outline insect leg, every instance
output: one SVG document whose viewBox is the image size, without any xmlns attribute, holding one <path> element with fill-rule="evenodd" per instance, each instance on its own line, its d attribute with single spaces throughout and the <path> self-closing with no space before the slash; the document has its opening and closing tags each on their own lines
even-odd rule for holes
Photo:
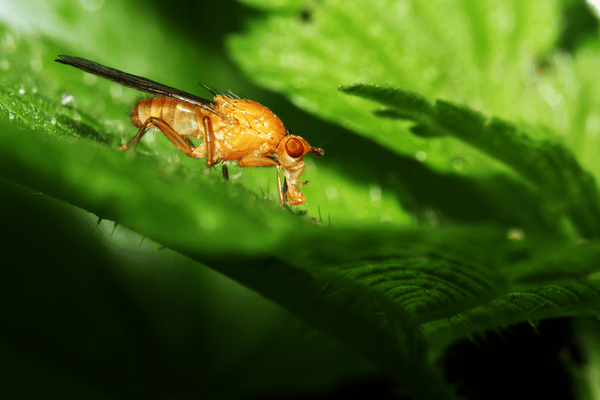
<svg viewBox="0 0 600 400">
<path fill-rule="evenodd" d="M 222 172 L 224 180 L 229 180 L 229 176 L 228 169 L 226 164 L 222 164 Z"/>
<path fill-rule="evenodd" d="M 149 117 L 146 121 L 140 128 L 140 129 L 134 138 L 120 148 L 124 150 L 130 147 L 136 148 L 137 145 L 143 136 L 151 127 L 155 127 L 161 130 L 167 137 L 179 150 L 192 157 L 196 157 L 193 153 L 195 149 L 192 142 L 179 134 L 163 120 L 155 117 Z"/>
<path fill-rule="evenodd" d="M 278 166 L 280 165 L 278 161 L 272 158 L 264 156 L 245 155 L 241 157 L 238 161 L 238 165 L 241 167 L 259 167 Z"/>
<path fill-rule="evenodd" d="M 246 155 L 238 160 L 238 165 L 242 167 L 256 167 L 277 166 L 277 178 L 279 199 L 282 206 L 287 207 L 285 194 L 282 185 L 280 173 L 280 166 L 279 162 L 269 157 L 263 156 L 256 156 Z"/>
<path fill-rule="evenodd" d="M 191 140 L 187 137 L 186 136 L 182 136 L 183 140 L 188 144 L 193 147 L 195 147 L 195 146 Z"/>
<path fill-rule="evenodd" d="M 287 189 L 287 181 L 286 184 L 286 189 L 284 190 L 282 186 L 280 171 L 281 167 L 278 163 L 277 168 L 277 177 L 278 191 L 280 203 L 283 206 L 287 208 L 287 195 L 286 197 Z"/>
<path fill-rule="evenodd" d="M 202 120 L 204 128 L 205 135 L 204 140 L 206 151 L 206 163 L 208 167 L 210 167 L 217 162 L 214 158 L 214 133 L 211 122 L 209 117 L 205 116 Z"/>
</svg>

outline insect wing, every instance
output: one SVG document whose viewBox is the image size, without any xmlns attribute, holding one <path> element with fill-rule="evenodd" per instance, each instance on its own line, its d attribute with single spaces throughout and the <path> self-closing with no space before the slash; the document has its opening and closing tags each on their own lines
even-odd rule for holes
<svg viewBox="0 0 600 400">
<path fill-rule="evenodd" d="M 122 85 L 128 87 L 152 94 L 171 98 L 187 102 L 201 107 L 211 112 L 216 113 L 213 107 L 214 103 L 208 100 L 145 78 L 120 71 L 86 59 L 65 55 L 59 55 L 60 59 L 54 60 L 60 63 L 73 66 L 84 71 L 112 81 Z"/>
</svg>

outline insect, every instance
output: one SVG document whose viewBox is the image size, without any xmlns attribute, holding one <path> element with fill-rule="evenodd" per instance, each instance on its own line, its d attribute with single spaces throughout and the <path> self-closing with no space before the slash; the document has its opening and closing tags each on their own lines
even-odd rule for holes
<svg viewBox="0 0 600 400">
<path fill-rule="evenodd" d="M 140 100 L 131 111 L 130 116 L 133 123 L 139 130 L 131 140 L 120 148 L 135 148 L 145 133 L 151 128 L 157 128 L 181 151 L 192 158 L 205 158 L 208 167 L 220 162 L 237 160 L 239 167 L 276 167 L 279 199 L 284 208 L 288 204 L 295 206 L 304 204 L 306 197 L 296 186 L 305 184 L 309 181 L 298 181 L 305 168 L 303 157 L 310 151 L 319 158 L 325 153 L 321 148 L 313 147 L 302 137 L 290 133 L 279 118 L 266 107 L 256 102 L 230 94 L 226 96 L 212 92 L 214 96 L 214 102 L 144 78 L 126 73 L 82 58 L 65 55 L 59 55 L 57 62 L 69 65 L 125 86 L 158 96 Z M 202 140 L 198 146 L 194 145 L 191 138 Z M 281 181 L 281 168 L 285 177 L 285 186 Z"/>
</svg>

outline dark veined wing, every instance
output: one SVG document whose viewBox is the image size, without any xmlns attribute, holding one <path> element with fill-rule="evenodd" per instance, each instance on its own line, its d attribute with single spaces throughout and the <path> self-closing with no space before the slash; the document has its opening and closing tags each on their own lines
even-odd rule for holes
<svg viewBox="0 0 600 400">
<path fill-rule="evenodd" d="M 77 57 L 65 55 L 59 55 L 60 59 L 54 60 L 60 63 L 73 66 L 84 71 L 112 81 L 122 85 L 128 87 L 152 94 L 171 98 L 197 105 L 209 111 L 216 113 L 213 107 L 214 103 L 209 100 L 188 93 L 156 82 L 148 79 L 123 72 L 100 64 L 92 61 Z"/>
</svg>

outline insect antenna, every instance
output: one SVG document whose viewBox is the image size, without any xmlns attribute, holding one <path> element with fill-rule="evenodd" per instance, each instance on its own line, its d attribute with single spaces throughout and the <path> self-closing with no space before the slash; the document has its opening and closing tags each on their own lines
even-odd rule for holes
<svg viewBox="0 0 600 400">
<path fill-rule="evenodd" d="M 323 142 L 322 142 L 320 146 L 317 147 L 322 148 L 327 142 L 335 140 L 334 138 L 330 138 L 328 139 L 327 139 Z"/>
</svg>

